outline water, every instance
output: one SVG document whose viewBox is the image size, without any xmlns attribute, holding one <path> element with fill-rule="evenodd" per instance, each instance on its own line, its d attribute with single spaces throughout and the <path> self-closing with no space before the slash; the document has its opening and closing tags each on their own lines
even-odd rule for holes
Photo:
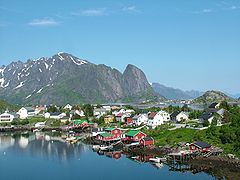
<svg viewBox="0 0 240 180">
<path fill-rule="evenodd" d="M 82 143 L 73 145 L 67 144 L 59 137 L 54 137 L 44 134 L 37 134 L 16 136 L 6 135 L 0 135 L 0 180 L 32 180 L 55 179 L 59 180 L 76 179 L 112 180 L 135 179 L 139 180 L 144 179 L 174 179 L 183 180 L 192 179 L 196 180 L 211 179 L 215 179 L 215 178 L 203 172 L 195 174 L 188 172 L 182 172 L 170 171 L 168 166 L 164 165 L 164 167 L 156 168 L 150 163 L 141 163 L 136 160 L 131 160 L 121 153 L 109 154 L 114 156 L 116 159 L 108 157 L 104 155 L 100 155 L 92 151 L 91 147 Z"/>
</svg>

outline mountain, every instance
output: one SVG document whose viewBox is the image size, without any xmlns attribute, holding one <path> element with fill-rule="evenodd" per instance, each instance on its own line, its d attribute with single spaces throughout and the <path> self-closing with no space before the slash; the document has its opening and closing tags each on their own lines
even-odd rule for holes
<svg viewBox="0 0 240 180">
<path fill-rule="evenodd" d="M 140 102 L 150 100 L 157 100 L 161 97 L 156 94 L 148 82 L 144 73 L 139 69 L 133 65 L 128 65 L 123 74 L 117 70 L 102 64 L 100 65 L 96 65 L 86 60 L 83 60 L 67 53 L 60 52 L 48 58 L 47 57 L 43 57 L 36 60 L 29 60 L 25 63 L 20 61 L 14 62 L 6 66 L 0 67 L 0 97 L 13 103 L 34 104 L 45 104 L 54 103 L 62 105 L 68 103 L 100 103 L 121 101 L 132 101 L 132 100 Z"/>
<path fill-rule="evenodd" d="M 208 91 L 206 92 L 201 96 L 197 98 L 192 102 L 197 103 L 202 103 L 206 104 L 214 102 L 229 101 L 234 101 L 234 99 L 219 91 Z"/>
<path fill-rule="evenodd" d="M 20 108 L 16 105 L 11 104 L 8 102 L 4 100 L 0 99 L 0 112 L 2 113 L 7 110 L 11 111 L 15 111 Z"/>
<path fill-rule="evenodd" d="M 169 87 L 163 85 L 158 83 L 152 83 L 152 86 L 155 91 L 163 96 L 168 99 L 175 100 L 182 100 L 193 99 L 202 95 L 203 94 L 202 92 L 191 90 L 193 91 L 184 91 L 182 90 Z"/>
</svg>

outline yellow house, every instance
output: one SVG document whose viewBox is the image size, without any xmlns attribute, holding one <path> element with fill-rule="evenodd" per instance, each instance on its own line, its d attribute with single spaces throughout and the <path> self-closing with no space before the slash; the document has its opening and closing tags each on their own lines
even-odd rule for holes
<svg viewBox="0 0 240 180">
<path fill-rule="evenodd" d="M 109 115 L 105 117 L 104 120 L 105 124 L 106 124 L 110 123 L 114 121 L 114 116 L 113 115 Z"/>
</svg>

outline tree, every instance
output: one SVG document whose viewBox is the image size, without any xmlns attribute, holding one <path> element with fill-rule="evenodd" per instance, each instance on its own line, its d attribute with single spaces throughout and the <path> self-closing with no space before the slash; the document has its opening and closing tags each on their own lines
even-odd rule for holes
<svg viewBox="0 0 240 180">
<path fill-rule="evenodd" d="M 208 120 L 204 120 L 203 123 L 203 127 L 208 127 L 209 125 L 209 121 Z"/>
<path fill-rule="evenodd" d="M 93 115 L 93 109 L 94 109 L 92 105 L 88 104 L 85 104 L 85 106 L 84 104 L 82 108 L 86 117 L 92 117 Z"/>
<path fill-rule="evenodd" d="M 220 104 L 220 108 L 222 108 L 228 111 L 229 109 L 230 111 L 230 106 L 227 101 L 222 101 Z"/>
<path fill-rule="evenodd" d="M 59 112 L 59 109 L 54 105 L 52 105 L 48 107 L 47 112 Z"/>
</svg>

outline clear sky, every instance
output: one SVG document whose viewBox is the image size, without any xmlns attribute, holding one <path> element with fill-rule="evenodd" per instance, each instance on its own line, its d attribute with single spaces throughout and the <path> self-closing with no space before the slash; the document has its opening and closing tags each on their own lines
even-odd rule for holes
<svg viewBox="0 0 240 180">
<path fill-rule="evenodd" d="M 156 82 L 186 90 L 194 89 L 199 90 L 220 90 L 232 93 L 240 93 L 240 0 L 203 0 L 199 1 L 193 0 L 38 0 L 0 0 L 0 65 L 6 65 L 13 61 L 20 60 L 35 59 L 43 56 L 47 57 L 61 51 L 67 52 L 96 64 L 105 64 L 123 71 L 127 64 L 131 63 L 142 69 L 150 82 Z"/>
</svg>

